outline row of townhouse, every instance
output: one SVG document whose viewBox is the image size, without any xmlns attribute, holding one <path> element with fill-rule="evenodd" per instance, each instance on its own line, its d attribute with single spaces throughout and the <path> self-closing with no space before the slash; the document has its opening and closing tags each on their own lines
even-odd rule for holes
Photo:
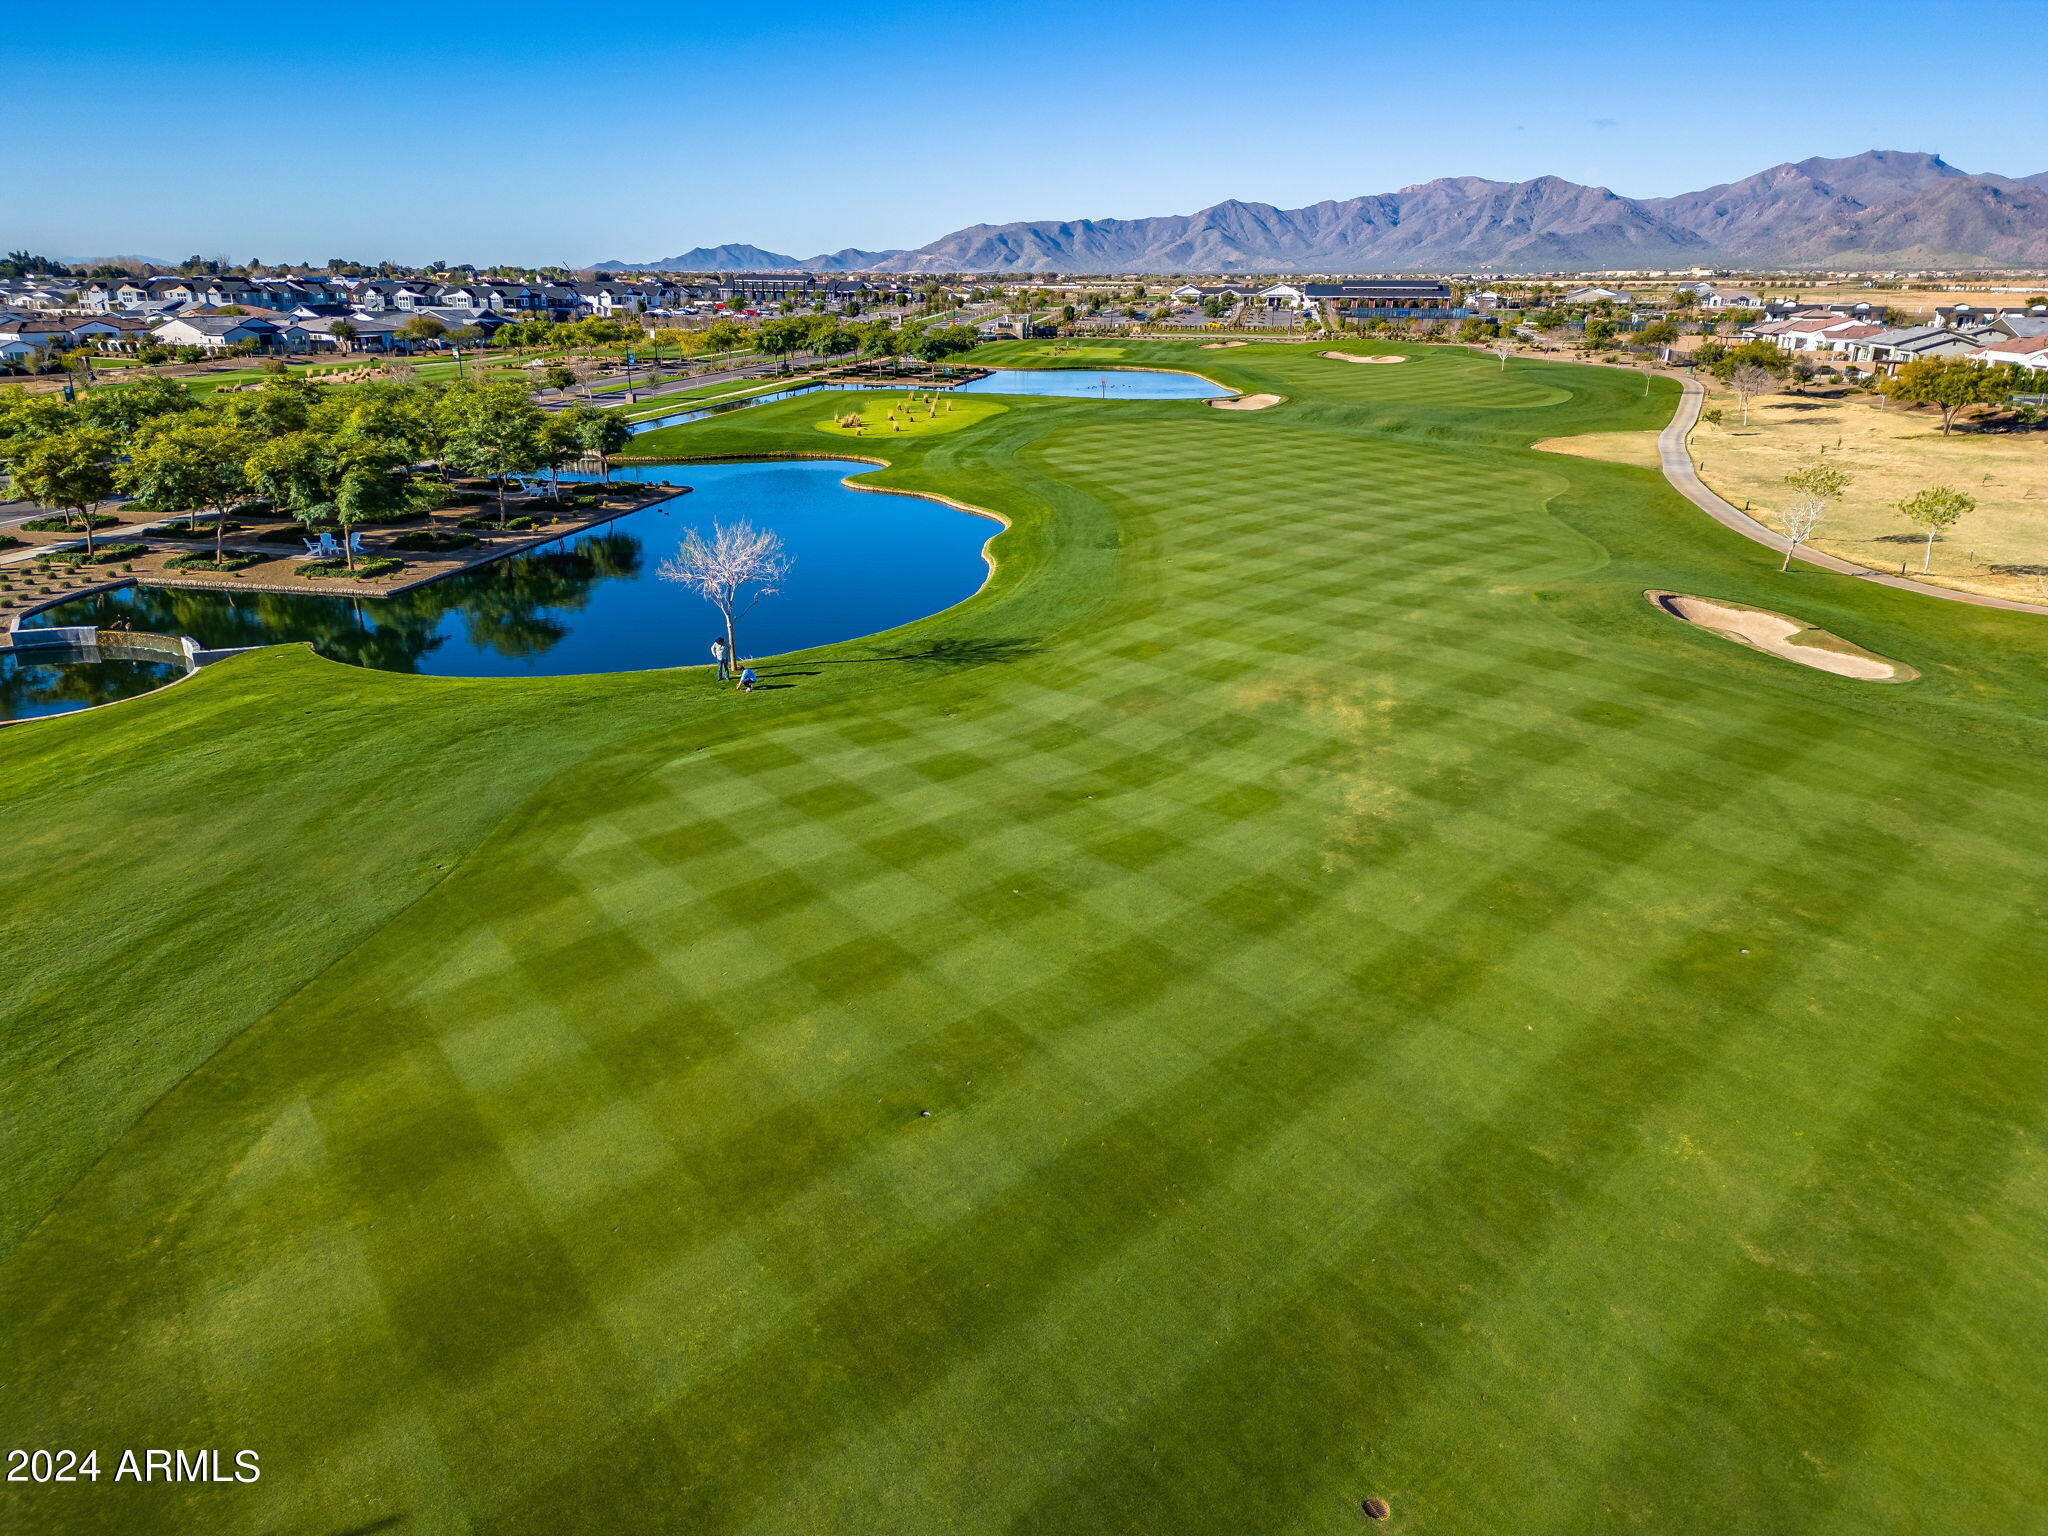
<svg viewBox="0 0 2048 1536">
<path fill-rule="evenodd" d="M 1822 354 L 1860 371 L 1891 372 L 1908 362 L 1930 358 L 1962 358 L 1985 364 L 2010 364 L 2033 371 L 2048 371 L 2048 305 L 1989 313 L 1973 310 L 1962 326 L 1940 322 L 1902 327 L 1887 326 L 1854 315 L 1820 314 L 1762 321 L 1743 330 L 1744 338 L 1767 340 L 1787 353 Z"/>
<path fill-rule="evenodd" d="M 898 283 L 877 284 L 807 275 L 735 274 L 688 282 L 662 277 L 536 283 L 484 280 L 450 283 L 309 273 L 270 277 L 160 277 L 95 280 L 77 286 L 74 308 L 93 313 L 176 313 L 193 309 L 239 308 L 312 313 L 408 313 L 441 308 L 473 309 L 514 318 L 546 318 L 559 321 L 681 312 L 740 301 L 752 304 L 841 304 L 858 296 L 901 301 L 911 291 Z M 53 307 L 45 302 L 17 305 L 0 289 L 0 306 L 40 309 Z M 63 296 L 46 284 L 37 290 L 39 300 Z"/>
</svg>

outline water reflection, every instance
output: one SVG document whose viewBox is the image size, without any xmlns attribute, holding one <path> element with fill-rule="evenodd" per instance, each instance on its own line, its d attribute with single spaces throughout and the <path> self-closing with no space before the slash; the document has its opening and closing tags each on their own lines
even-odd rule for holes
<svg viewBox="0 0 2048 1536">
<path fill-rule="evenodd" d="M 69 712 L 134 696 L 167 684 L 185 674 L 187 668 L 180 662 L 108 658 L 93 652 L 51 647 L 28 651 L 0 650 L 0 719 L 23 719 Z"/>
<path fill-rule="evenodd" d="M 454 638 L 447 621 L 459 617 L 461 638 L 472 648 L 509 660 L 536 659 L 571 633 L 564 616 L 588 607 L 594 587 L 607 580 L 638 578 L 645 558 L 640 539 L 609 527 L 584 536 L 571 545 L 547 547 L 387 598 L 364 598 L 339 591 L 335 598 L 139 587 L 77 599 L 36 617 L 31 623 L 128 627 L 162 634 L 191 635 L 206 649 L 231 649 L 300 639 L 333 659 L 388 671 L 421 672 L 427 659 Z"/>
<path fill-rule="evenodd" d="M 35 616 L 30 625 L 94 625 L 190 636 L 210 650 L 304 641 L 335 660 L 388 671 L 464 676 L 554 675 L 704 664 L 718 619 L 703 599 L 658 578 L 657 565 L 688 529 L 745 519 L 782 534 L 795 565 L 780 591 L 748 616 L 740 636 L 747 655 L 763 657 L 875 633 L 947 608 L 976 591 L 988 571 L 981 551 L 995 524 L 918 498 L 854 493 L 841 480 L 872 468 L 847 459 L 632 467 L 619 476 L 646 481 L 689 480 L 693 493 L 641 508 L 597 529 L 393 596 L 364 598 L 337 580 L 330 596 L 142 587 L 72 600 Z"/>
</svg>

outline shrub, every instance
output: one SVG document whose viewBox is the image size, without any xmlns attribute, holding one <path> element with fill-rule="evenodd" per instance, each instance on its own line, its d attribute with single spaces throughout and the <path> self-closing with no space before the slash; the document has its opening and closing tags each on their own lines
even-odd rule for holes
<svg viewBox="0 0 2048 1536">
<path fill-rule="evenodd" d="M 0 534 L 0 550 L 24 546 L 26 541 L 8 534 Z"/>
<path fill-rule="evenodd" d="M 146 529 L 148 535 L 171 538 L 213 538 L 216 527 L 211 523 L 201 523 L 188 520 L 176 520 Z M 222 532 L 231 533 L 243 530 L 247 526 L 241 522 L 230 521 L 223 525 Z"/>
<path fill-rule="evenodd" d="M 148 547 L 138 541 L 103 545 L 89 553 L 82 549 L 54 551 L 38 556 L 39 561 L 57 565 L 77 566 L 86 564 L 95 565 L 113 564 L 129 560 L 148 552 Z"/>
<path fill-rule="evenodd" d="M 345 578 L 353 576 L 357 580 L 373 579 L 403 570 L 406 564 L 400 559 L 381 557 L 358 559 L 352 572 L 344 561 L 337 559 L 302 562 L 297 568 L 300 575 L 318 578 Z"/>
<path fill-rule="evenodd" d="M 445 552 L 477 546 L 480 541 L 475 535 L 455 532 L 434 530 L 419 530 L 398 535 L 389 540 L 387 547 L 396 550 L 411 550 L 433 552 Z"/>
<path fill-rule="evenodd" d="M 243 551 L 225 554 L 218 563 L 209 555 L 197 553 L 174 557 L 165 562 L 165 569 L 229 572 L 237 571 L 276 558 L 268 554 Z"/>
<path fill-rule="evenodd" d="M 57 515 L 34 518 L 19 525 L 27 531 L 48 532 L 79 531 L 79 524 L 68 516 Z M 90 525 L 95 529 L 118 525 L 122 519 L 109 514 L 93 514 Z"/>
<path fill-rule="evenodd" d="M 269 516 L 274 514 L 274 506 L 271 501 L 261 498 L 256 498 L 239 503 L 229 509 L 229 515 L 246 517 Z"/>
<path fill-rule="evenodd" d="M 483 529 L 497 531 L 527 531 L 547 526 L 554 521 L 554 517 L 543 515 L 521 515 L 509 517 L 501 526 L 494 517 L 471 517 L 460 520 L 458 526 L 465 529 Z"/>
</svg>

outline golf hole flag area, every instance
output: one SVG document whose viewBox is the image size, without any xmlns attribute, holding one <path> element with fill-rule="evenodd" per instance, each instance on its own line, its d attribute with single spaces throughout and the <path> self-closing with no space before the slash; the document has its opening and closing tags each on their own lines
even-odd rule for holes
<svg viewBox="0 0 2048 1536">
<path fill-rule="evenodd" d="M 873 444 L 877 482 L 998 513 L 989 583 L 967 601 L 898 631 L 759 663 L 765 688 L 739 696 L 700 669 L 504 680 L 397 676 L 272 646 L 106 710 L 6 729 L 0 1136 L 0 1427 L 9 1446 L 256 1450 L 257 1483 L 0 1483 L 0 1529 L 41 1533 L 576 1533 L 1293 1536 L 1374 1528 L 1432 1533 L 2023 1532 L 2048 1508 L 2043 886 L 2048 768 L 2042 622 L 1796 569 L 1700 515 L 1646 468 L 1532 452 L 1538 439 L 1659 427 L 1677 392 L 1613 370 L 1411 347 L 1404 367 L 1347 367 L 1282 344 L 1208 351 L 1195 340 L 1125 349 L 1287 408 L 1231 415 L 1189 400 L 1021 398 L 959 429 Z M 1653 609 L 1651 589 L 1782 612 L 1919 672 L 1898 688 L 1789 665 Z M 820 451 L 818 400 L 793 399 L 641 436 L 636 451 L 679 459 Z"/>
</svg>

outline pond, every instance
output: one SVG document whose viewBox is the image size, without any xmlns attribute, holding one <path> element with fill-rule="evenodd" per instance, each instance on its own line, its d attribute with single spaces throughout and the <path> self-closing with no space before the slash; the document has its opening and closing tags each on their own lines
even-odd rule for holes
<svg viewBox="0 0 2048 1536">
<path fill-rule="evenodd" d="M 705 600 L 658 578 L 658 566 L 689 528 L 746 519 L 780 533 L 794 564 L 782 588 L 741 620 L 742 652 L 763 657 L 871 634 L 941 611 L 974 594 L 988 575 L 982 548 L 1001 525 L 922 498 L 855 492 L 841 483 L 844 476 L 872 472 L 871 464 L 836 459 L 624 468 L 614 478 L 687 482 L 694 490 L 559 542 L 391 597 L 365 598 L 133 588 L 73 600 L 33 616 L 27 625 L 112 625 L 195 638 L 208 649 L 306 640 L 335 660 L 393 671 L 452 676 L 537 676 L 643 669 L 705 663 L 718 616 Z M 140 679 L 122 697 L 156 685 Z"/>
<path fill-rule="evenodd" d="M 955 393 L 987 393 L 1072 398 L 1137 399 L 1144 400 L 1225 398 L 1234 393 L 1203 378 L 1188 374 L 1151 370 L 1021 369 L 994 369 L 986 376 L 955 386 Z"/>
<path fill-rule="evenodd" d="M 1234 392 L 1192 375 L 1157 370 L 997 369 L 980 378 L 950 386 L 950 392 L 1132 400 L 1225 398 Z M 743 399 L 684 409 L 638 422 L 629 429 L 636 435 L 816 392 L 830 390 L 873 390 L 884 394 L 891 390 L 859 382 L 853 383 L 814 383 L 794 386 Z"/>
<path fill-rule="evenodd" d="M 0 720 L 19 720 L 66 713 L 130 697 L 173 682 L 188 672 L 185 664 L 167 660 L 119 659 L 61 646 L 47 646 L 28 651 L 0 650 Z"/>
</svg>

